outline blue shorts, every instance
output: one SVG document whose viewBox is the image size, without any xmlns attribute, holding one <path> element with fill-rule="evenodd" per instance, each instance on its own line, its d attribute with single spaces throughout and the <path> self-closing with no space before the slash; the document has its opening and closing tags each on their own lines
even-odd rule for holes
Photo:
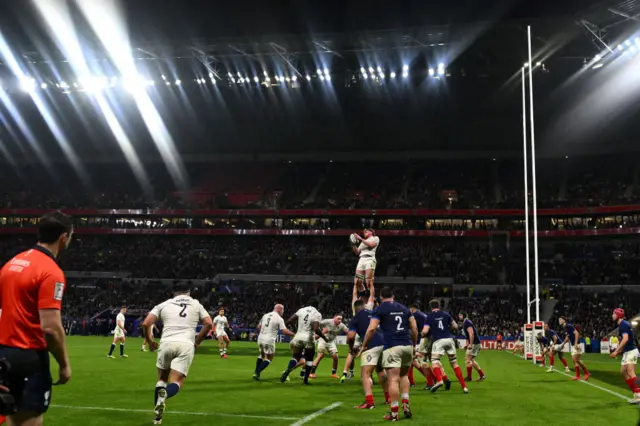
<svg viewBox="0 0 640 426">
<path fill-rule="evenodd" d="M 18 411 L 22 412 L 45 413 L 49 406 L 51 401 L 52 379 L 50 371 L 50 361 L 48 351 L 41 351 L 22 349 L 0 346 L 0 358 L 6 359 L 10 365 L 9 372 L 9 381 L 8 385 L 10 392 L 16 400 Z"/>
</svg>

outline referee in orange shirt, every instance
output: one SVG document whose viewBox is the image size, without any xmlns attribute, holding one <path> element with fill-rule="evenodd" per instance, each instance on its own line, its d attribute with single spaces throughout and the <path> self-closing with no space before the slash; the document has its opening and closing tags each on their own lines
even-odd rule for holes
<svg viewBox="0 0 640 426">
<path fill-rule="evenodd" d="M 60 212 L 53 212 L 43 216 L 38 223 L 38 243 L 32 248 L 17 255 L 0 269 L 0 359 L 5 358 L 10 365 L 7 385 L 16 402 L 17 413 L 8 413 L 8 425 L 38 426 L 42 424 L 43 415 L 47 410 L 51 400 L 52 381 L 49 352 L 53 355 L 59 365 L 59 378 L 56 384 L 65 384 L 70 380 L 71 372 L 65 341 L 65 334 L 61 319 L 61 306 L 66 283 L 65 276 L 55 261 L 61 251 L 67 248 L 72 238 L 73 230 L 72 218 Z"/>
</svg>

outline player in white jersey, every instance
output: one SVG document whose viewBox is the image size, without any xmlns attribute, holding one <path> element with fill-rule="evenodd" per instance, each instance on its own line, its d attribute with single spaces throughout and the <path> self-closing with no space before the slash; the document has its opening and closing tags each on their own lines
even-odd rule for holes
<svg viewBox="0 0 640 426">
<path fill-rule="evenodd" d="M 217 316 L 213 320 L 213 332 L 215 336 L 219 343 L 219 352 L 221 357 L 227 359 L 227 350 L 229 346 L 230 341 L 225 329 L 229 327 L 228 319 L 225 316 L 225 312 L 224 308 L 220 308 Z"/>
<path fill-rule="evenodd" d="M 313 364 L 310 377 L 312 378 L 316 378 L 316 371 L 326 352 L 332 357 L 333 362 L 331 378 L 339 378 L 336 374 L 338 366 L 338 362 L 339 356 L 335 339 L 340 332 L 348 333 L 348 329 L 346 325 L 342 323 L 343 316 L 337 314 L 334 318 L 320 321 L 319 325 L 328 340 L 319 339 L 317 342 L 317 357 Z"/>
<path fill-rule="evenodd" d="M 260 353 L 256 361 L 256 368 L 253 377 L 256 380 L 260 380 L 260 375 L 270 364 L 273 359 L 275 352 L 275 345 L 278 334 L 281 330 L 283 334 L 294 337 L 294 333 L 287 328 L 282 317 L 285 307 L 281 304 L 276 304 L 273 311 L 264 315 L 258 325 L 259 333 L 257 341 Z"/>
<path fill-rule="evenodd" d="M 114 358 L 114 356 L 112 355 L 117 343 L 121 344 L 120 345 L 120 357 L 125 358 L 129 357 L 124 353 L 124 347 L 126 339 L 126 335 L 125 322 L 126 320 L 125 315 L 128 309 L 123 305 L 120 311 L 116 318 L 116 325 L 114 329 L 114 337 L 107 358 Z"/>
<path fill-rule="evenodd" d="M 153 424 L 161 424 L 166 405 L 166 400 L 176 395 L 182 386 L 184 381 L 188 374 L 196 349 L 205 338 L 213 326 L 210 315 L 196 299 L 191 298 L 189 289 L 175 293 L 175 297 L 155 306 L 144 321 L 143 325 L 145 340 L 151 351 L 158 350 L 157 363 L 158 380 L 155 390 L 155 418 Z M 153 340 L 152 325 L 159 320 L 164 324 L 160 345 Z M 201 321 L 203 326 L 200 332 L 196 337 L 196 327 Z"/>
<path fill-rule="evenodd" d="M 282 383 L 289 380 L 289 375 L 296 367 L 304 365 L 301 375 L 304 384 L 307 386 L 315 353 L 315 342 L 314 337 L 316 334 L 326 341 L 326 338 L 320 328 L 319 324 L 322 319 L 321 314 L 317 311 L 318 300 L 314 298 L 309 301 L 309 306 L 299 309 L 287 322 L 287 324 L 293 324 L 297 319 L 298 325 L 297 331 L 290 345 L 292 352 L 292 358 L 289 362 L 287 369 L 282 373 L 281 380 Z"/>
<path fill-rule="evenodd" d="M 373 229 L 367 228 L 363 231 L 364 238 L 355 233 L 358 243 L 352 247 L 355 254 L 359 256 L 359 260 L 355 272 L 354 285 L 357 289 L 359 297 L 364 297 L 366 289 L 373 294 L 374 292 L 374 278 L 376 266 L 376 252 L 380 242 L 379 237 L 375 236 Z"/>
</svg>

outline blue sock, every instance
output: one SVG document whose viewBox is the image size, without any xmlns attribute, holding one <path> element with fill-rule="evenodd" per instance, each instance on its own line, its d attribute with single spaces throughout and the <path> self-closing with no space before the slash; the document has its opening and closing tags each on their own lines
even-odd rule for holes
<svg viewBox="0 0 640 426">
<path fill-rule="evenodd" d="M 174 396 L 179 392 L 180 388 L 180 386 L 176 383 L 171 383 L 166 387 L 167 393 L 167 398 L 170 398 Z"/>
<path fill-rule="evenodd" d="M 289 362 L 287 369 L 288 371 L 292 371 L 295 367 L 296 366 L 298 361 L 295 359 L 291 359 Z"/>
<path fill-rule="evenodd" d="M 254 372 L 257 374 L 259 374 L 261 369 L 260 367 L 261 367 L 263 360 L 262 358 L 258 357 L 256 360 L 256 366 Z"/>
<path fill-rule="evenodd" d="M 115 343 L 112 343 L 110 348 L 109 355 L 110 356 L 111 356 L 116 346 Z"/>
<path fill-rule="evenodd" d="M 120 345 L 120 354 L 121 356 L 124 355 L 124 345 L 122 342 Z"/>
<path fill-rule="evenodd" d="M 261 373 L 263 371 L 270 365 L 270 361 L 268 360 L 263 360 L 258 372 Z"/>
</svg>

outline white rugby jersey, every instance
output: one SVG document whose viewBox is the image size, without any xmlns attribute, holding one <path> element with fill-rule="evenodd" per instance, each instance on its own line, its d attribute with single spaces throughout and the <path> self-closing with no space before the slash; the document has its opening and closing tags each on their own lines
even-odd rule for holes
<svg viewBox="0 0 640 426">
<path fill-rule="evenodd" d="M 162 333 L 161 342 L 176 342 L 195 343 L 196 329 L 197 325 L 205 318 L 210 317 L 209 313 L 203 307 L 198 300 L 194 299 L 187 295 L 180 295 L 164 302 L 156 306 L 152 309 L 151 314 L 155 315 L 164 325 Z"/>
<path fill-rule="evenodd" d="M 225 332 L 226 328 L 228 328 L 228 322 L 226 316 L 222 316 L 218 315 L 213 319 L 214 326 L 215 324 L 216 333 L 223 332 Z"/>
<path fill-rule="evenodd" d="M 310 306 L 299 309 L 296 313 L 298 319 L 298 323 L 297 334 L 312 334 L 313 330 L 311 324 L 315 321 L 319 322 L 323 319 L 321 315 L 317 309 L 311 306 Z"/>
<path fill-rule="evenodd" d="M 334 341 L 337 336 L 341 331 L 347 333 L 348 329 L 346 325 L 341 322 L 336 326 L 333 319 L 327 319 L 320 322 L 319 326 L 320 330 L 325 328 L 329 331 L 324 336 L 328 339 L 325 341 L 330 342 Z"/>
<path fill-rule="evenodd" d="M 125 327 L 125 318 L 124 314 L 120 313 L 119 312 L 116 318 L 115 329 L 116 331 L 120 329 L 120 327 L 118 327 L 118 322 L 120 322 L 122 323 L 122 327 Z"/>
<path fill-rule="evenodd" d="M 372 236 L 364 241 L 371 242 L 375 242 L 376 245 L 372 248 L 361 242 L 358 248 L 359 248 L 360 252 L 359 257 L 369 257 L 375 259 L 375 254 L 380 242 L 380 238 L 376 236 Z"/>
<path fill-rule="evenodd" d="M 286 328 L 283 318 L 276 312 L 271 312 L 264 315 L 259 323 L 261 324 L 259 338 L 266 340 L 274 340 L 277 338 L 279 331 Z"/>
</svg>

